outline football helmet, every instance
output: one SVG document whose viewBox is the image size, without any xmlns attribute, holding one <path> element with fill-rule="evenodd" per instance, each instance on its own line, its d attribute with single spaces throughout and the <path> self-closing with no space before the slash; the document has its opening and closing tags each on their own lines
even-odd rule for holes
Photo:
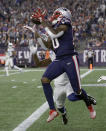
<svg viewBox="0 0 106 131">
<path fill-rule="evenodd" d="M 8 43 L 8 48 L 14 48 L 13 43 L 9 42 Z"/>
<path fill-rule="evenodd" d="M 12 47 L 14 45 L 10 42 L 8 42 L 8 46 Z"/>
<path fill-rule="evenodd" d="M 70 24 L 71 20 L 71 13 L 69 9 L 63 7 L 59 7 L 61 8 L 56 9 L 53 14 L 50 18 L 49 20 L 53 23 L 51 24 L 54 25 L 61 22 L 63 24 L 67 23 L 68 21 Z"/>
</svg>

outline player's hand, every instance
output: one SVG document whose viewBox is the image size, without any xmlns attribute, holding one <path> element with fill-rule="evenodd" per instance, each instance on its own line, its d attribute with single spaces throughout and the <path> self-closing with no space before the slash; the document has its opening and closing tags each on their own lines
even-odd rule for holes
<svg viewBox="0 0 106 131">
<path fill-rule="evenodd" d="M 42 11 L 41 10 L 39 7 L 32 15 L 31 18 L 32 22 L 36 24 L 41 24 L 44 20 L 47 13 L 46 9 Z"/>
<path fill-rule="evenodd" d="M 32 27 L 31 27 L 27 25 L 25 26 L 23 26 L 23 28 L 31 31 L 34 33 L 36 30 L 36 25 L 35 25 Z"/>
<path fill-rule="evenodd" d="M 24 26 L 23 27 L 23 28 L 28 29 L 30 28 L 28 27 L 30 26 L 26 25 Z"/>
</svg>

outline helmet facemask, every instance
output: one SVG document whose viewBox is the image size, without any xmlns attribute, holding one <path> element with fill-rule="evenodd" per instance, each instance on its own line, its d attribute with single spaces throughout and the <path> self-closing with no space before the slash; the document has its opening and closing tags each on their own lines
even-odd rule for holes
<svg viewBox="0 0 106 131">
<path fill-rule="evenodd" d="M 70 10 L 66 9 L 68 8 L 61 7 L 56 10 L 54 12 L 51 18 L 50 19 L 51 23 L 52 21 L 52 25 L 54 25 L 61 22 L 64 24 L 67 22 L 71 22 L 71 14 Z"/>
<path fill-rule="evenodd" d="M 50 20 L 51 23 L 52 21 L 52 25 L 54 25 L 61 21 L 61 20 L 63 17 L 61 13 L 62 12 L 55 11 L 57 12 L 54 12 L 52 16 L 51 16 L 49 20 Z"/>
</svg>

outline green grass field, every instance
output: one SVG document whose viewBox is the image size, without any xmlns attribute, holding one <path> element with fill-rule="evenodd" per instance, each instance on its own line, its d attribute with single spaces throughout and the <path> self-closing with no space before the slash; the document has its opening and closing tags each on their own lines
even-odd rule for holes
<svg viewBox="0 0 106 131">
<path fill-rule="evenodd" d="M 41 85 L 40 79 L 44 71 L 44 69 L 37 68 L 35 69 L 26 69 L 30 71 L 19 73 L 15 71 L 11 71 L 9 77 L 6 77 L 4 72 L 0 69 L 0 131 L 12 131 L 21 123 L 26 119 L 42 105 L 46 101 Z M 95 70 L 88 75 L 84 78 L 82 80 L 82 87 L 86 90 L 88 94 L 90 94 L 95 97 L 97 101 L 97 106 L 96 104 L 95 108 L 97 112 L 97 116 L 95 120 L 90 119 L 88 110 L 87 109 L 83 101 L 73 102 L 66 100 L 66 105 L 68 117 L 68 123 L 67 125 L 63 125 L 61 121 L 61 115 L 48 124 L 46 120 L 48 116 L 49 110 L 48 110 L 26 130 L 29 131 L 106 131 L 106 101 L 105 103 L 106 97 L 106 81 L 100 81 L 98 84 L 97 80 L 101 75 L 105 75 L 106 77 L 106 68 L 105 68 L 101 70 Z M 82 74 L 88 71 L 88 69 L 81 69 L 81 74 Z M 21 130 L 16 130 L 19 131 L 26 131 L 23 129 Z M 100 84 L 104 84 L 104 86 L 102 85 L 97 85 Z M 89 84 L 93 84 L 92 86 Z"/>
</svg>

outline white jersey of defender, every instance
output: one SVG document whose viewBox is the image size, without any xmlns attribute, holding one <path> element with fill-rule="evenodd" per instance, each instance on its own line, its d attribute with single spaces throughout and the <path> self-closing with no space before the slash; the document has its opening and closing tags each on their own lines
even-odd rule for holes
<svg viewBox="0 0 106 131">
<path fill-rule="evenodd" d="M 66 97 L 74 92 L 69 81 L 68 77 L 66 73 L 64 73 L 55 79 L 54 80 L 54 86 L 55 84 L 54 91 L 54 97 L 56 104 L 57 108 L 62 108 L 64 106 Z M 54 52 L 52 51 L 50 51 L 50 57 L 52 61 L 55 60 L 55 56 L 56 57 Z"/>
<path fill-rule="evenodd" d="M 8 48 L 6 53 L 6 57 L 9 58 L 9 57 L 13 57 L 13 53 L 14 49 L 13 47 L 9 48 Z"/>
<path fill-rule="evenodd" d="M 6 57 L 5 66 L 8 66 L 13 67 L 14 66 L 13 59 L 13 54 L 14 48 L 12 47 L 8 47 L 6 54 Z"/>
<path fill-rule="evenodd" d="M 37 43 L 35 47 L 34 43 L 34 40 L 32 39 L 29 40 L 29 45 L 30 55 L 35 54 L 37 49 Z"/>
</svg>

